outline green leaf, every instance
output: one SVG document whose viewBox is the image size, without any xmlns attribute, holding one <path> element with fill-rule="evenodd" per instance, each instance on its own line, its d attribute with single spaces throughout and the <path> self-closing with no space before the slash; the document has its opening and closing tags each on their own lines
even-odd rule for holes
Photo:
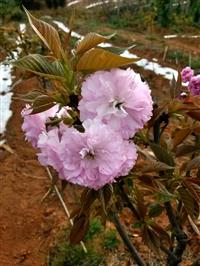
<svg viewBox="0 0 200 266">
<path fill-rule="evenodd" d="M 173 167 L 174 166 L 175 166 L 174 160 L 172 155 L 169 151 L 158 144 L 152 143 L 150 145 L 151 148 L 158 160 L 168 165 Z"/>
<path fill-rule="evenodd" d="M 79 71 L 93 71 L 109 69 L 131 64 L 137 61 L 138 61 L 138 59 L 128 58 L 117 55 L 100 48 L 94 48 L 84 53 L 84 54 L 79 60 L 77 64 L 76 69 Z"/>
<path fill-rule="evenodd" d="M 148 215 L 150 217 L 156 217 L 158 216 L 163 212 L 164 208 L 164 207 L 157 203 L 150 205 L 150 207 Z"/>
<path fill-rule="evenodd" d="M 103 36 L 94 32 L 89 32 L 84 38 L 84 39 L 79 42 L 76 49 L 77 54 L 81 54 L 91 49 L 92 48 L 96 47 L 97 45 L 110 39 L 115 35 L 115 33 L 111 35 L 107 36 Z"/>
<path fill-rule="evenodd" d="M 36 18 L 32 15 L 30 14 L 28 10 L 24 7 L 25 12 L 28 18 L 29 22 L 31 26 L 35 32 L 48 48 L 53 52 L 56 57 L 56 58 L 61 59 L 63 54 L 64 54 L 58 32 L 57 32 L 55 28 L 49 24 Z"/>
<path fill-rule="evenodd" d="M 45 57 L 41 55 L 37 54 L 31 54 L 26 56 L 14 62 L 13 61 L 13 65 L 17 67 L 34 73 L 41 76 L 51 79 L 63 81 L 65 80 L 65 75 L 64 70 L 61 64 L 61 63 L 54 61 L 56 62 L 49 62 L 49 60 Z"/>
<path fill-rule="evenodd" d="M 49 109 L 55 105 L 54 100 L 53 98 L 48 96 L 49 95 L 42 95 L 40 96 L 39 96 L 35 99 L 31 108 L 32 110 L 31 114 L 35 114 L 38 113 L 43 112 Z"/>
</svg>

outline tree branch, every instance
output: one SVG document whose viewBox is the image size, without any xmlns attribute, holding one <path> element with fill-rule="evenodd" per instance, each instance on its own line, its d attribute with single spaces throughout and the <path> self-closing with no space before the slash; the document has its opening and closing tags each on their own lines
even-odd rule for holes
<svg viewBox="0 0 200 266">
<path fill-rule="evenodd" d="M 142 259 L 139 254 L 138 252 L 130 240 L 127 234 L 127 233 L 124 228 L 120 221 L 120 220 L 118 216 L 115 212 L 111 210 L 110 213 L 110 214 L 118 232 L 124 243 L 128 249 L 132 256 L 134 260 L 137 264 L 139 266 L 145 266 L 146 264 Z"/>
<path fill-rule="evenodd" d="M 171 225 L 174 231 L 174 234 L 176 238 L 177 242 L 176 248 L 174 249 L 173 254 L 176 256 L 177 260 L 171 259 L 169 255 L 168 260 L 169 266 L 177 266 L 182 260 L 182 256 L 185 249 L 188 241 L 187 236 L 181 229 L 179 225 L 175 215 L 174 214 L 173 209 L 170 202 L 166 202 L 165 205 L 166 211 Z"/>
</svg>

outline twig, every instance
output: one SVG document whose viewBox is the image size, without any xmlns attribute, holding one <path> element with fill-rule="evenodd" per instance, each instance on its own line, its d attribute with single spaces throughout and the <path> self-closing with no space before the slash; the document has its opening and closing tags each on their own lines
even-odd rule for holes
<svg viewBox="0 0 200 266">
<path fill-rule="evenodd" d="M 73 226 L 73 221 L 70 217 L 70 213 L 60 193 L 57 186 L 54 183 L 53 187 L 56 193 L 56 194 L 58 197 L 63 208 L 66 215 L 69 219 L 71 225 Z M 49 177 L 52 182 L 53 178 L 53 177 L 48 167 L 46 167 L 47 172 Z M 80 243 L 82 247 L 84 252 L 87 253 L 87 249 L 84 243 L 81 241 Z"/>
<path fill-rule="evenodd" d="M 123 226 L 120 221 L 119 217 L 118 216 L 115 212 L 111 210 L 110 213 L 113 221 L 119 234 L 122 239 L 124 243 L 127 247 L 133 258 L 137 264 L 139 266 L 143 266 L 147 265 L 145 263 L 140 256 L 138 252 L 134 246 L 131 242 Z"/>
</svg>

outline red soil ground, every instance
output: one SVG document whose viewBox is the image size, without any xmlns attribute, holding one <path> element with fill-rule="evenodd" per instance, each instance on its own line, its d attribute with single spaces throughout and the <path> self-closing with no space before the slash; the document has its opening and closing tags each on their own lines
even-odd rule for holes
<svg viewBox="0 0 200 266">
<path fill-rule="evenodd" d="M 1 163 L 0 180 L 1 187 L 0 198 L 0 265 L 5 266 L 21 265 L 34 266 L 46 265 L 45 263 L 48 251 L 49 245 L 55 233 L 63 224 L 67 223 L 66 219 L 55 195 L 52 195 L 41 203 L 42 198 L 48 190 L 50 186 L 50 182 L 44 168 L 38 163 L 35 150 L 28 143 L 24 141 L 24 136 L 21 130 L 22 119 L 20 114 L 24 103 L 18 100 L 14 100 L 11 107 L 13 114 L 7 126 L 6 135 L 7 144 L 12 148 L 13 154 L 0 148 L 0 159 Z M 31 79 L 23 82 L 14 88 L 14 94 L 25 93 L 38 86 L 36 78 Z M 65 200 L 70 206 L 69 198 Z"/>
</svg>

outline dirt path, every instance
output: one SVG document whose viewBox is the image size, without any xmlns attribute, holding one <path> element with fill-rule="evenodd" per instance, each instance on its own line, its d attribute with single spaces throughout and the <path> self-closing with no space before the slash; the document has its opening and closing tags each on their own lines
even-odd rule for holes
<svg viewBox="0 0 200 266">
<path fill-rule="evenodd" d="M 48 190 L 50 183 L 44 168 L 40 166 L 37 160 L 35 150 L 28 143 L 24 141 L 24 136 L 21 130 L 22 119 L 20 115 L 23 103 L 17 100 L 14 100 L 11 107 L 13 112 L 13 116 L 9 121 L 7 128 L 6 137 L 8 145 L 13 149 L 14 153 L 12 154 L 7 151 L 0 150 L 0 166 L 1 164 L 0 179 L 1 188 L 0 197 L 0 265 L 5 266 L 21 265 L 34 266 L 45 265 L 46 257 L 49 245 L 53 238 L 57 229 L 66 221 L 62 210 L 55 195 L 50 197 L 41 204 L 41 199 Z M 36 78 L 30 80 L 24 81 L 15 88 L 14 93 L 25 93 L 38 86 Z"/>
</svg>

